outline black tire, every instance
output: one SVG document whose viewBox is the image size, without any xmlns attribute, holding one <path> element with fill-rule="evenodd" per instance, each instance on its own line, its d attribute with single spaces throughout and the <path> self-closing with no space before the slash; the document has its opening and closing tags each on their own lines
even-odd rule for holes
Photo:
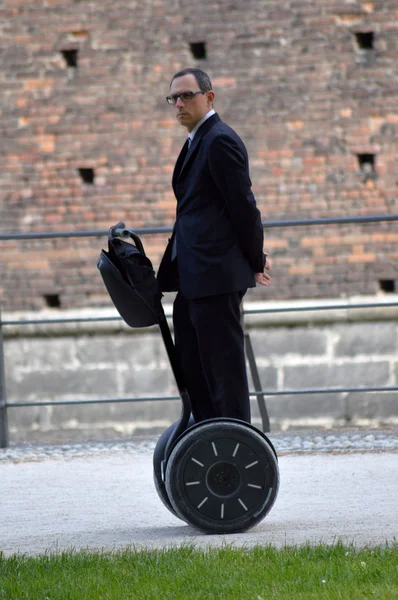
<svg viewBox="0 0 398 600">
<path fill-rule="evenodd" d="M 164 459 L 164 453 L 168 440 L 177 423 L 173 423 L 162 433 L 156 445 L 153 457 L 153 472 L 155 488 L 160 499 L 166 508 L 176 516 L 179 518 L 171 504 L 167 494 L 164 482 L 162 476 L 162 463 Z"/>
<path fill-rule="evenodd" d="M 164 459 L 164 456 L 167 443 L 177 424 L 177 422 L 175 422 L 164 431 L 159 438 L 156 444 L 153 456 L 153 473 L 155 488 L 160 499 L 166 508 L 177 517 L 180 518 L 176 513 L 169 500 L 162 476 L 162 463 Z M 188 427 L 194 424 L 193 418 L 191 417 L 188 424 Z"/>
<path fill-rule="evenodd" d="M 183 520 L 205 533 L 232 533 L 245 531 L 259 523 L 270 511 L 275 501 L 279 486 L 279 469 L 274 449 L 265 435 L 243 422 L 218 420 L 201 423 L 184 433 L 173 449 L 167 463 L 165 477 L 165 487 L 168 499 L 176 514 Z"/>
</svg>

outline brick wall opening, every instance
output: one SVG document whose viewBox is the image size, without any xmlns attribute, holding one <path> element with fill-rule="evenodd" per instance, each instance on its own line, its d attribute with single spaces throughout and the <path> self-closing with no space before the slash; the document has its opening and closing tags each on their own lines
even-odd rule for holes
<svg viewBox="0 0 398 600">
<path fill-rule="evenodd" d="M 355 40 L 356 60 L 357 63 L 364 66 L 370 66 L 374 64 L 376 57 L 376 52 L 374 48 L 374 31 L 367 31 L 365 32 L 358 32 L 354 33 Z"/>
<path fill-rule="evenodd" d="M 61 307 L 61 303 L 59 294 L 46 294 L 43 296 L 44 300 L 47 307 L 52 308 L 59 308 Z"/>
<path fill-rule="evenodd" d="M 372 31 L 369 31 L 365 32 L 358 32 L 354 33 L 356 42 L 358 50 L 373 50 L 374 48 L 374 32 Z"/>
<path fill-rule="evenodd" d="M 358 153 L 357 156 L 360 171 L 360 175 L 363 181 L 365 182 L 369 180 L 373 180 L 377 178 L 377 173 L 375 167 L 375 154 L 367 153 Z"/>
<path fill-rule="evenodd" d="M 379 280 L 379 284 L 380 290 L 386 293 L 395 293 L 396 289 L 395 280 L 389 279 L 382 279 L 384 280 Z"/>
<path fill-rule="evenodd" d="M 94 169 L 90 168 L 79 168 L 78 171 L 80 176 L 82 180 L 85 184 L 93 185 L 94 183 L 95 177 L 95 173 Z"/>
<path fill-rule="evenodd" d="M 194 42 L 190 43 L 190 49 L 194 58 L 196 59 L 200 59 L 202 60 L 207 58 L 206 42 L 202 41 L 198 41 L 200 42 Z"/>
<path fill-rule="evenodd" d="M 66 50 L 62 50 L 61 53 L 65 61 L 66 65 L 70 68 L 77 68 L 78 66 L 78 50 L 76 49 L 70 49 Z"/>
</svg>

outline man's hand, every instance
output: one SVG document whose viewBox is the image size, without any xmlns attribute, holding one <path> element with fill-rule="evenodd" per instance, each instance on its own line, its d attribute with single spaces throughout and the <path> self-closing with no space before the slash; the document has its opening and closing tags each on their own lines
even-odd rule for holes
<svg viewBox="0 0 398 600">
<path fill-rule="evenodd" d="M 266 259 L 264 269 L 265 270 L 261 273 L 256 273 L 255 276 L 256 283 L 261 284 L 259 285 L 267 286 L 271 284 L 272 280 L 269 274 L 264 271 L 268 271 L 272 268 L 271 267 L 268 254 L 267 256 L 266 254 Z"/>
</svg>

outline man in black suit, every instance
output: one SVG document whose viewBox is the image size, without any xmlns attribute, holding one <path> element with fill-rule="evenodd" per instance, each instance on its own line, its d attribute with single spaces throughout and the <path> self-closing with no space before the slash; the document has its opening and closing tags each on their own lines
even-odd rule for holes
<svg viewBox="0 0 398 600">
<path fill-rule="evenodd" d="M 266 271 L 271 267 L 263 250 L 263 229 L 260 215 L 251 188 L 246 148 L 236 132 L 223 122 L 213 109 L 214 93 L 209 76 L 199 69 L 187 68 L 175 74 L 172 80 L 167 101 L 176 108 L 176 117 L 180 124 L 187 128 L 189 135 L 175 165 L 172 183 L 177 202 L 176 220 L 173 233 L 159 267 L 158 278 L 161 291 L 179 291 L 174 302 L 173 319 L 176 350 L 191 400 L 193 417 L 197 421 L 218 417 L 231 417 L 250 422 L 250 406 L 244 347 L 244 338 L 240 317 L 240 303 L 248 288 L 258 284 L 269 285 L 272 280 Z"/>
</svg>

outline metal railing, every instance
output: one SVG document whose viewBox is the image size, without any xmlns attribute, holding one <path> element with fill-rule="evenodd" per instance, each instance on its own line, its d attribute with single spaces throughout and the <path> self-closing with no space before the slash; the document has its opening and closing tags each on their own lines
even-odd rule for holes
<svg viewBox="0 0 398 600">
<path fill-rule="evenodd" d="M 376 215 L 324 218 L 292 220 L 271 220 L 263 223 L 263 227 L 267 229 L 273 228 L 286 227 L 325 225 L 337 224 L 341 225 L 354 223 L 355 224 L 361 224 L 377 222 L 389 222 L 398 221 L 398 214 L 380 215 Z M 0 241 L 5 240 L 21 240 L 63 238 L 86 237 L 97 237 L 108 236 L 109 230 L 80 230 L 76 231 L 33 232 L 27 233 L 0 233 Z M 172 227 L 162 226 L 164 227 L 140 228 L 133 229 L 138 235 L 159 234 L 172 232 Z"/>
<path fill-rule="evenodd" d="M 116 398 L 106 398 L 71 400 L 53 400 L 33 402 L 24 401 L 8 403 L 6 399 L 5 369 L 4 362 L 4 346 L 2 330 L 2 326 L 41 324 L 99 322 L 121 320 L 119 316 L 19 320 L 10 320 L 2 321 L 0 312 L 0 448 L 7 447 L 9 442 L 7 412 L 8 408 L 16 408 L 40 406 L 115 403 L 121 403 L 174 400 L 180 399 L 178 395 Z M 398 386 L 373 386 L 324 388 L 308 388 L 277 390 L 262 390 L 255 358 L 249 335 L 245 334 L 246 353 L 255 389 L 250 391 L 250 396 L 257 398 L 264 432 L 270 431 L 269 417 L 265 403 L 265 397 L 288 395 L 345 393 L 368 392 L 398 392 Z M 275 221 L 269 221 L 263 224 L 265 228 L 306 226 L 359 223 L 369 223 L 389 221 L 398 221 L 398 213 L 389 215 L 378 215 L 295 220 Z M 243 314 L 270 313 L 279 313 L 307 311 L 397 307 L 398 302 L 382 303 L 371 302 L 371 303 L 311 305 L 304 306 L 256 309 L 243 310 Z M 34 232 L 28 233 L 0 234 L 0 240 L 19 240 L 108 236 L 108 230 L 82 230 L 78 231 Z M 172 227 L 154 227 L 152 228 L 136 228 L 136 233 L 140 235 L 168 233 L 172 231 Z"/>
</svg>

